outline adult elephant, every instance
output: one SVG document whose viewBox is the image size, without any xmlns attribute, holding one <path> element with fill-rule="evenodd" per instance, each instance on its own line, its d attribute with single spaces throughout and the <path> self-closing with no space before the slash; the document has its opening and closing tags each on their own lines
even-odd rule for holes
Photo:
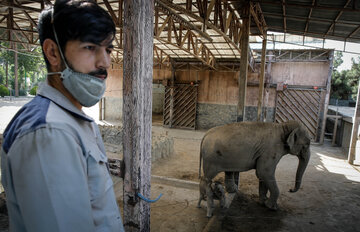
<svg viewBox="0 0 360 232">
<path fill-rule="evenodd" d="M 256 168 L 256 174 L 259 180 L 259 194 L 260 202 L 270 209 L 277 210 L 277 201 L 279 193 L 275 178 L 275 172 L 277 164 L 283 156 L 289 153 L 295 155 L 299 158 L 299 162 L 296 175 L 295 187 L 289 191 L 296 192 L 300 187 L 302 178 L 310 158 L 310 138 L 305 128 L 299 122 L 293 121 L 281 123 L 247 122 L 240 122 L 217 127 L 210 129 L 205 135 L 201 143 L 199 175 L 201 172 L 201 161 L 203 161 L 203 173 L 207 183 L 207 191 L 210 195 L 210 185 L 213 178 L 220 172 L 225 172 L 228 179 L 229 173 L 241 172 Z M 212 199 L 208 197 L 207 201 L 208 205 L 207 216 L 211 218 L 212 212 Z M 267 196 L 267 191 L 271 192 L 268 199 Z M 225 183 L 230 183 L 227 179 Z"/>
</svg>

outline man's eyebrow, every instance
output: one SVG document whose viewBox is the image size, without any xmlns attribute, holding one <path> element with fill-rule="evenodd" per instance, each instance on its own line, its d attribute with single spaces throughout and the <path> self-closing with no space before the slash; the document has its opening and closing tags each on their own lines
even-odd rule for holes
<svg viewBox="0 0 360 232">
<path fill-rule="evenodd" d="M 113 49 L 114 47 L 114 45 L 112 44 L 110 44 L 106 47 L 109 48 Z"/>
</svg>

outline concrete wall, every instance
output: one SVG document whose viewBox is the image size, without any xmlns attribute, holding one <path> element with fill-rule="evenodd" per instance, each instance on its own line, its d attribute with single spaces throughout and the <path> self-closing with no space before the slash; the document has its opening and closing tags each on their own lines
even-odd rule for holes
<svg viewBox="0 0 360 232">
<path fill-rule="evenodd" d="M 99 126 L 100 132 L 103 139 L 106 151 L 109 158 L 113 158 L 122 159 L 123 157 L 123 149 L 122 145 L 123 137 L 123 131 L 122 127 L 118 126 Z M 156 132 L 152 131 L 152 153 L 151 151 L 152 158 L 152 163 L 162 158 L 168 157 L 174 154 L 174 141 L 172 137 L 167 136 L 165 132 Z"/>
<path fill-rule="evenodd" d="M 161 114 L 163 113 L 164 101 L 165 91 L 165 87 L 161 84 L 153 84 L 153 91 L 152 112 L 157 114 Z"/>
<path fill-rule="evenodd" d="M 237 114 L 237 106 L 235 105 L 210 104 L 207 103 L 198 103 L 197 107 L 197 111 L 196 128 L 199 129 L 210 129 L 210 128 L 236 122 Z M 247 106 L 245 110 L 245 117 L 247 121 L 255 121 L 257 117 L 257 107 L 251 106 Z M 275 107 L 266 107 L 266 121 L 274 121 L 274 113 Z"/>
<path fill-rule="evenodd" d="M 108 121 L 122 121 L 123 104 L 123 100 L 122 97 L 105 96 L 105 117 L 104 119 Z"/>
<path fill-rule="evenodd" d="M 107 78 L 106 85 L 106 90 L 104 95 L 105 101 L 105 120 L 111 121 L 115 121 L 122 120 L 123 98 L 122 100 L 123 92 L 123 69 L 117 65 L 113 65 L 110 69 L 108 73 L 109 78 Z M 153 84 L 153 106 L 152 104 L 153 113 L 160 114 L 163 112 L 163 108 L 165 88 L 162 84 Z M 164 70 L 154 70 L 154 77 L 156 76 L 159 78 L 168 78 L 169 75 L 171 75 L 171 72 Z"/>
<path fill-rule="evenodd" d="M 315 86 L 326 86 L 329 68 L 329 62 L 278 62 L 271 64 L 271 70 L 270 74 L 272 83 L 277 83 L 281 82 L 285 84 L 292 85 Z"/>
</svg>

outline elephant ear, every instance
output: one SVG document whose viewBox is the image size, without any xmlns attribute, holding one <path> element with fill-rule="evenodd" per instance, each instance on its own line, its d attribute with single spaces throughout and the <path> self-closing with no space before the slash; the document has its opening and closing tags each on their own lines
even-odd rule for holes
<svg viewBox="0 0 360 232">
<path fill-rule="evenodd" d="M 296 144 L 297 134 L 298 130 L 299 132 L 299 128 L 297 128 L 293 130 L 290 134 L 287 139 L 287 144 L 289 147 L 290 151 L 293 151 L 294 145 Z"/>
</svg>

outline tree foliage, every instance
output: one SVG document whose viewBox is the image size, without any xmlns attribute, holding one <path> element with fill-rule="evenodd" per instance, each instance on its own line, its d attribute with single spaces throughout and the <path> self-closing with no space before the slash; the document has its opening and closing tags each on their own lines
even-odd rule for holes
<svg viewBox="0 0 360 232">
<path fill-rule="evenodd" d="M 22 51 L 22 49 L 18 48 L 18 78 L 19 90 L 23 92 L 35 85 L 39 82 L 45 79 L 46 71 L 46 67 L 42 57 L 41 47 L 38 47 L 31 52 L 26 51 Z M 5 42 L 0 42 L 0 84 L 6 85 L 6 65 L 8 68 L 7 74 L 8 78 L 8 87 L 15 90 L 15 52 L 13 49 L 9 49 L 10 47 L 9 43 Z"/>
<path fill-rule="evenodd" d="M 338 71 L 337 68 L 343 63 L 342 56 L 343 56 L 341 52 L 336 52 L 334 58 L 334 69 L 332 74 L 331 91 L 331 98 L 342 100 L 355 100 L 357 92 L 358 85 L 358 81 L 360 77 L 360 56 L 356 60 L 352 57 L 352 65 L 350 70 L 346 70 Z"/>
</svg>

